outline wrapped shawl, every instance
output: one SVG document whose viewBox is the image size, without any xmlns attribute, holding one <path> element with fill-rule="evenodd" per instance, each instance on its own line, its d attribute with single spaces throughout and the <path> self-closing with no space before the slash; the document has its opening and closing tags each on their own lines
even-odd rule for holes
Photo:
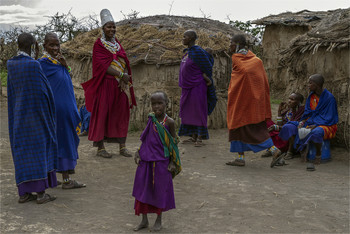
<svg viewBox="0 0 350 234">
<path fill-rule="evenodd" d="M 176 168 L 175 171 L 172 176 L 174 177 L 181 172 L 182 169 L 179 155 L 179 151 L 177 145 L 177 139 L 174 139 L 169 132 L 163 125 L 158 122 L 156 118 L 154 113 L 150 113 L 148 116 L 151 118 L 152 122 L 156 125 L 157 131 L 163 145 L 164 151 L 164 155 L 166 158 L 170 157 L 170 159 L 174 164 Z M 140 138 L 143 140 L 144 136 Z"/>
<path fill-rule="evenodd" d="M 89 112 L 92 112 L 93 107 L 93 103 L 98 90 L 106 74 L 108 68 L 113 60 L 113 54 L 104 47 L 100 39 L 95 42 L 93 49 L 93 53 L 95 57 L 96 56 L 94 60 L 92 65 L 93 69 L 93 78 L 82 84 L 82 86 L 85 92 L 85 97 L 86 107 Z M 116 52 L 117 57 L 122 57 L 125 61 L 127 66 L 128 74 L 131 75 L 131 71 L 130 64 L 125 51 L 117 39 L 116 40 L 120 46 L 120 50 Z M 132 106 L 136 106 L 136 101 L 133 88 L 131 85 L 130 89 L 130 93 L 132 102 L 130 104 L 130 109 Z M 133 79 L 130 79 L 131 84 Z"/>
<path fill-rule="evenodd" d="M 57 129 L 58 151 L 58 157 L 75 161 L 78 159 L 78 152 L 79 138 L 77 134 L 76 129 L 81 121 L 76 104 L 76 102 L 72 83 L 71 78 L 66 68 L 59 64 L 55 64 L 46 58 L 39 59 L 39 61 L 46 76 L 50 84 L 55 100 L 57 115 Z M 60 162 L 58 171 L 66 171 L 62 168 L 60 168 Z M 69 170 L 73 170 L 74 168 L 71 164 Z"/>
<path fill-rule="evenodd" d="M 324 89 L 321 95 L 317 106 L 315 110 L 312 110 L 310 106 L 310 100 L 313 93 L 311 93 L 308 97 L 306 101 L 305 110 L 303 115 L 300 120 L 304 120 L 307 119 L 305 126 L 312 125 L 321 126 L 319 125 L 329 126 L 333 125 L 337 123 L 338 123 L 338 119 L 337 104 L 335 99 L 333 95 L 326 89 Z"/>
<path fill-rule="evenodd" d="M 57 148 L 56 125 L 56 113 L 53 95 L 48 81 L 45 76 L 39 63 L 33 59 L 27 56 L 20 55 L 8 60 L 7 64 L 8 72 L 8 110 L 9 132 L 12 154 L 15 167 L 16 181 L 17 185 L 24 182 L 35 181 L 48 178 L 48 173 L 55 170 L 57 166 Z"/>
<path fill-rule="evenodd" d="M 271 119 L 271 110 L 269 88 L 268 79 L 261 60 L 250 51 L 246 55 L 238 53 L 232 55 L 232 69 L 231 78 L 228 91 L 228 100 L 227 121 L 228 129 L 235 129 L 246 125 L 259 123 Z"/>
<path fill-rule="evenodd" d="M 212 83 L 208 88 L 207 91 L 207 95 L 208 115 L 212 113 L 216 105 L 217 101 L 216 93 L 214 83 L 212 76 L 212 69 L 214 62 L 214 60 L 212 56 L 206 51 L 199 46 L 197 45 L 191 47 L 184 50 L 185 52 L 187 51 L 189 57 L 200 69 L 200 70 L 208 76 Z"/>
</svg>

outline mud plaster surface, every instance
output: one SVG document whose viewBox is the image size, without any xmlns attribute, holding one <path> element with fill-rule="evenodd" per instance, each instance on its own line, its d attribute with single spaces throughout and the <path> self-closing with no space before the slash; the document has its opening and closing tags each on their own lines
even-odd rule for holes
<svg viewBox="0 0 350 234">
<path fill-rule="evenodd" d="M 318 166 L 316 171 L 308 173 L 305 169 L 306 165 L 297 159 L 288 161 L 289 166 L 269 168 L 271 158 L 260 158 L 260 154 L 247 153 L 247 167 L 236 167 L 226 166 L 225 162 L 232 160 L 233 156 L 229 151 L 229 144 L 227 140 L 227 130 L 210 130 L 210 140 L 205 142 L 205 146 L 197 149 L 191 145 L 180 145 L 183 167 L 183 171 L 174 181 L 176 209 L 164 213 L 162 233 L 300 233 L 349 233 L 349 153 L 343 149 L 337 148 L 332 149 L 333 162 Z M 132 158 L 119 157 L 117 145 L 106 144 L 107 150 L 117 155 L 110 159 L 99 158 L 95 156 L 96 151 L 86 137 L 82 137 L 79 148 L 79 159 L 74 178 L 87 184 L 87 188 L 74 190 L 63 190 L 59 187 L 47 190 L 47 192 L 58 197 L 56 201 L 41 205 L 31 202 L 23 204 L 17 203 L 17 189 L 15 184 L 13 163 L 9 145 L 6 108 L 2 104 L 1 113 L 1 134 L 0 143 L 1 165 L 1 203 L 0 233 L 47 233 L 51 232 L 72 233 L 132 233 L 132 228 L 140 222 L 140 217 L 135 216 L 133 208 L 134 200 L 131 195 L 136 167 Z M 127 145 L 133 153 L 139 145 L 139 132 L 129 134 Z M 150 225 L 154 222 L 156 216 L 150 215 Z M 140 233 L 148 233 L 148 230 L 144 230 Z"/>
</svg>

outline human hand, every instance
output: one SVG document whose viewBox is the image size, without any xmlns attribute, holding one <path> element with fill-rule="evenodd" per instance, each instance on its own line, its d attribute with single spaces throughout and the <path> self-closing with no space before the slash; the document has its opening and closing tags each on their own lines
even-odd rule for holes
<svg viewBox="0 0 350 234">
<path fill-rule="evenodd" d="M 126 73 L 124 73 L 122 78 L 121 79 L 123 82 L 124 80 L 124 83 L 128 84 L 130 80 L 131 77 L 132 76 Z"/>
<path fill-rule="evenodd" d="M 68 71 L 68 66 L 66 62 L 65 57 L 59 52 L 56 58 L 63 66 L 67 68 Z"/>
<path fill-rule="evenodd" d="M 310 125 L 305 128 L 310 129 L 312 130 L 318 126 L 315 125 Z"/>
<path fill-rule="evenodd" d="M 282 111 L 286 110 L 288 108 L 288 104 L 285 102 L 281 102 L 278 109 L 278 116 L 281 116 Z"/>
<path fill-rule="evenodd" d="M 138 149 L 135 153 L 134 158 L 135 163 L 138 165 L 139 165 L 140 160 L 139 151 Z"/>
<path fill-rule="evenodd" d="M 170 160 L 170 161 L 168 165 L 168 171 L 172 173 L 175 172 L 176 167 L 175 166 L 174 162 Z"/>
<path fill-rule="evenodd" d="M 213 85 L 212 84 L 211 80 L 207 80 L 209 81 L 206 81 L 206 85 L 209 86 Z"/>
<path fill-rule="evenodd" d="M 126 90 L 127 86 L 127 83 L 123 82 L 125 81 L 120 80 L 119 84 L 119 88 L 120 87 L 122 92 Z"/>
</svg>

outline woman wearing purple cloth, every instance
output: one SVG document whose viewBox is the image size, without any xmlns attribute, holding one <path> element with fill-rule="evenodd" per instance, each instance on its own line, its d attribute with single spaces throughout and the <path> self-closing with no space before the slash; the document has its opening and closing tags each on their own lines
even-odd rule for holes
<svg viewBox="0 0 350 234">
<path fill-rule="evenodd" d="M 157 218 L 152 229 L 154 231 L 159 231 L 161 227 L 162 212 L 175 208 L 175 203 L 172 177 L 179 173 L 181 169 L 178 150 L 176 144 L 176 137 L 174 120 L 168 116 L 165 112 L 168 101 L 167 95 L 159 90 L 151 95 L 151 104 L 153 113 L 149 114 L 149 120 L 147 125 L 140 138 L 142 142 L 140 149 L 135 154 L 135 163 L 138 165 L 135 177 L 133 191 L 132 195 L 136 198 L 134 207 L 136 216 L 142 214 L 142 222 L 133 230 L 136 231 L 148 227 L 148 213 L 157 213 Z"/>
<path fill-rule="evenodd" d="M 184 51 L 186 52 L 182 59 L 180 66 L 179 79 L 179 85 L 182 89 L 180 104 L 180 111 L 179 115 L 181 119 L 181 125 L 179 131 L 179 136 L 186 135 L 192 137 L 182 142 L 185 143 L 194 143 L 194 145 L 198 147 L 203 145 L 202 139 L 207 139 L 209 138 L 207 126 L 207 120 L 208 112 L 212 111 L 210 105 L 210 99 L 207 99 L 208 86 L 214 88 L 211 76 L 212 72 L 213 61 L 210 57 L 209 53 L 197 45 L 194 44 L 197 38 L 196 32 L 189 30 L 184 33 L 183 40 L 183 44 L 188 47 Z M 216 102 L 215 90 L 214 91 L 214 107 Z"/>
</svg>

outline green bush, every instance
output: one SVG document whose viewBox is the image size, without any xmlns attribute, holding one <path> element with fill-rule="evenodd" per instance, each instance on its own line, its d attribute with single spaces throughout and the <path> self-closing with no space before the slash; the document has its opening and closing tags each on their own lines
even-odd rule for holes
<svg viewBox="0 0 350 234">
<path fill-rule="evenodd" d="M 7 71 L 2 69 L 0 73 L 1 77 L 1 86 L 3 87 L 7 87 Z"/>
</svg>

